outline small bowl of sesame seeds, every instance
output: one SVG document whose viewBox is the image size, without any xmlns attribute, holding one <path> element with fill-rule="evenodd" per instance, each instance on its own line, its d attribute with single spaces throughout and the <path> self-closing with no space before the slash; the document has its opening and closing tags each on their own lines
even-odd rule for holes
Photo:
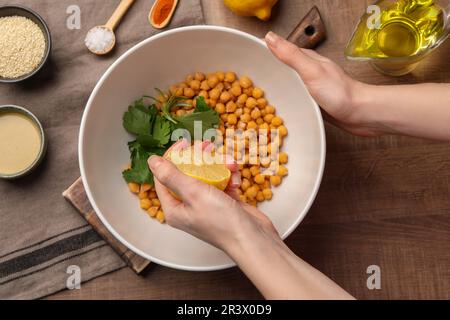
<svg viewBox="0 0 450 320">
<path fill-rule="evenodd" d="M 0 6 L 0 83 L 15 83 L 23 81 L 35 75 L 45 64 L 50 54 L 51 48 L 51 36 L 48 27 L 43 19 L 35 12 L 25 7 L 24 6 Z"/>
</svg>

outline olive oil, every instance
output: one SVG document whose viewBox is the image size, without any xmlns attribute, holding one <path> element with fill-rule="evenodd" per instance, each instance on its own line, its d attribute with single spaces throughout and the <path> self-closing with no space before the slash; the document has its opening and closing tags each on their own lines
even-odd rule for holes
<svg viewBox="0 0 450 320">
<path fill-rule="evenodd" d="M 380 17 L 377 27 L 370 28 L 368 22 L 371 17 L 370 14 L 366 14 L 362 19 L 355 32 L 346 50 L 346 55 L 355 58 L 395 58 L 415 56 L 425 52 L 437 42 L 442 36 L 444 32 L 445 20 L 444 13 L 441 7 L 433 0 L 382 0 L 375 3 L 380 9 Z"/>
</svg>

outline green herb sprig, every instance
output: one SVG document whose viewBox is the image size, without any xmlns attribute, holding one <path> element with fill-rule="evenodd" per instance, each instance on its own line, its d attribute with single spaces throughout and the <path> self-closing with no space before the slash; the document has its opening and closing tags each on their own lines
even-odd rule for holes
<svg viewBox="0 0 450 320">
<path fill-rule="evenodd" d="M 194 132 L 195 122 L 200 121 L 202 125 L 203 132 L 209 129 L 217 127 L 220 121 L 219 115 L 212 109 L 207 104 L 203 97 L 196 97 L 196 107 L 192 113 L 180 117 L 172 116 L 171 112 L 174 108 L 192 106 L 186 102 L 186 97 L 172 95 L 170 96 L 165 95 L 161 90 L 155 89 L 164 97 L 168 97 L 167 101 L 162 104 L 160 112 L 155 104 L 145 104 L 145 98 L 150 98 L 157 103 L 161 102 L 153 97 L 144 96 L 128 108 L 123 117 L 123 127 L 130 133 L 136 136 L 136 139 L 128 143 L 131 161 L 131 168 L 123 172 L 123 176 L 127 183 L 132 182 L 142 184 L 146 183 L 154 185 L 154 178 L 152 173 L 148 167 L 147 161 L 150 156 L 155 155 L 162 156 L 173 143 L 171 140 L 172 132 L 177 129 L 186 129 L 194 138 Z"/>
</svg>

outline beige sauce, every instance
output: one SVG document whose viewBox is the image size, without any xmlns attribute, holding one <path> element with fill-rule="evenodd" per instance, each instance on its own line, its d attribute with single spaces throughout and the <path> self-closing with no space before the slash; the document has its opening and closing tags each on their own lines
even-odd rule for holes
<svg viewBox="0 0 450 320">
<path fill-rule="evenodd" d="M 41 134 L 36 124 L 26 116 L 16 112 L 12 112 L 8 113 L 0 113 L 0 173 L 8 175 L 18 173 L 30 167 L 37 158 L 41 147 Z"/>
</svg>

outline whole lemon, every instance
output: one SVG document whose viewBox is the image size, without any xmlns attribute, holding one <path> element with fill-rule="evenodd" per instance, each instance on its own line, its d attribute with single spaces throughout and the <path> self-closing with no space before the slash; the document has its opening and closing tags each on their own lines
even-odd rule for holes
<svg viewBox="0 0 450 320">
<path fill-rule="evenodd" d="M 224 0 L 225 5 L 229 8 L 235 13 L 242 16 L 255 16 L 260 19 L 266 21 L 270 19 L 273 6 L 279 1 L 277 0 Z"/>
</svg>

